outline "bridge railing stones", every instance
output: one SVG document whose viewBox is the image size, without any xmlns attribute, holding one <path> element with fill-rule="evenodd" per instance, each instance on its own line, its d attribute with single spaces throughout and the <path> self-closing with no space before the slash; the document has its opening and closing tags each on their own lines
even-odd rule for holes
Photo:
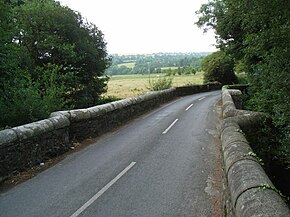
<svg viewBox="0 0 290 217">
<path fill-rule="evenodd" d="M 19 172 L 23 171 L 44 161 L 51 158 L 62 154 L 70 149 L 74 142 L 90 138 L 96 137 L 120 125 L 137 116 L 177 97 L 202 92 L 221 89 L 221 85 L 216 83 L 214 84 L 198 85 L 183 87 L 179 87 L 166 90 L 147 93 L 141 96 L 134 97 L 84 109 L 71 110 L 67 111 L 60 111 L 52 113 L 48 119 L 43 120 L 10 129 L 0 131 L 0 182 L 10 176 Z"/>
<path fill-rule="evenodd" d="M 232 208 L 234 210 L 237 217 L 290 217 L 290 211 L 261 166 L 260 161 L 251 148 L 242 130 L 243 129 L 249 128 L 256 124 L 261 123 L 268 118 L 265 114 L 248 111 L 240 110 L 236 108 L 235 102 L 239 103 L 242 92 L 238 90 L 231 90 L 222 88 L 223 121 L 221 132 L 221 138 L 225 169 L 231 200 Z"/>
</svg>

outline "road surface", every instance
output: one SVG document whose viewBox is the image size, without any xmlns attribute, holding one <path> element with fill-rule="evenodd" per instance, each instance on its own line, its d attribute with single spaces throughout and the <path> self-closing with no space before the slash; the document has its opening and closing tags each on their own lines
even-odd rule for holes
<svg viewBox="0 0 290 217">
<path fill-rule="evenodd" d="M 220 149 L 217 130 L 218 118 L 215 105 L 220 98 L 220 91 L 202 93 L 180 98 L 138 118 L 115 131 L 102 136 L 93 144 L 80 151 L 67 156 L 64 160 L 33 178 L 0 194 L 0 217 L 93 217 L 163 217 L 195 216 L 199 217 L 216 216 L 221 216 L 221 170 Z"/>
</svg>

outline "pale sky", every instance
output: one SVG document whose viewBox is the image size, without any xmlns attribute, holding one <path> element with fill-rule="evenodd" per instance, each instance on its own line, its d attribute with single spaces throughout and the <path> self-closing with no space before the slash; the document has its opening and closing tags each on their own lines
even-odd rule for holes
<svg viewBox="0 0 290 217">
<path fill-rule="evenodd" d="M 68 6 L 72 9 L 79 12 L 86 18 L 97 26 L 104 34 L 107 45 L 107 49 L 110 54 L 128 54 L 166 52 L 195 52 L 214 51 L 217 49 L 212 45 L 216 42 L 212 31 L 204 34 L 202 29 L 198 29 L 194 24 L 197 19 L 195 13 L 200 7 L 202 3 L 206 3 L 208 0 L 58 0 L 64 5 Z"/>
</svg>

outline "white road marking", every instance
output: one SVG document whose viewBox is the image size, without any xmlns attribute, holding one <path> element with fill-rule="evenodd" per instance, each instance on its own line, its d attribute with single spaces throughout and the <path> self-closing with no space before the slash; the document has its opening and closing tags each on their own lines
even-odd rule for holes
<svg viewBox="0 0 290 217">
<path fill-rule="evenodd" d="M 132 163 L 128 166 L 112 180 L 90 199 L 81 207 L 74 213 L 69 217 L 76 217 L 78 216 L 94 202 L 103 194 L 115 183 L 127 172 L 137 163 L 135 162 L 130 162 Z"/>
<path fill-rule="evenodd" d="M 203 97 L 201 98 L 197 99 L 200 101 L 206 98 L 207 97 Z"/>
<path fill-rule="evenodd" d="M 192 104 L 186 108 L 185 111 L 187 111 L 194 105 Z"/>
<path fill-rule="evenodd" d="M 177 119 L 161 134 L 165 134 L 175 125 L 173 124 L 177 124 L 175 123 L 179 120 Z"/>
</svg>

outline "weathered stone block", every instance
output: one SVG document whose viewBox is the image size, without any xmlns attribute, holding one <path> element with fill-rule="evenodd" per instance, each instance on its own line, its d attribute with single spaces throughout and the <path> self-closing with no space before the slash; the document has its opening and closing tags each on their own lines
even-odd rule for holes
<svg viewBox="0 0 290 217">
<path fill-rule="evenodd" d="M 253 188 L 255 189 L 250 189 L 245 192 L 241 194 L 237 201 L 236 206 L 236 215 L 239 217 L 290 217 L 290 211 L 285 203 L 282 199 L 277 193 L 272 190 L 259 188 Z"/>
<path fill-rule="evenodd" d="M 221 146 L 225 147 L 229 145 L 231 143 L 239 141 L 246 142 L 247 142 L 246 138 L 245 137 L 241 131 L 228 131 L 224 130 L 222 134 L 221 139 L 223 145 Z"/>
<path fill-rule="evenodd" d="M 51 113 L 49 117 L 62 116 L 64 116 L 68 118 L 69 120 L 70 118 L 70 111 L 59 111 Z"/>
<path fill-rule="evenodd" d="M 231 197 L 232 199 L 233 205 L 235 205 L 238 198 L 241 194 L 247 190 L 252 188 L 256 188 L 264 184 L 274 187 L 270 180 L 260 165 L 260 164 L 254 161 L 250 160 L 241 160 L 243 161 L 239 161 L 232 165 L 228 172 L 228 182 L 231 193 Z"/>
<path fill-rule="evenodd" d="M 227 174 L 231 166 L 237 162 L 241 160 L 245 160 L 246 159 L 255 161 L 259 162 L 258 161 L 255 157 L 253 151 L 249 145 L 248 143 L 238 141 L 233 143 L 232 143 L 225 147 L 223 151 L 224 151 L 224 156 L 225 170 L 226 174 Z"/>
<path fill-rule="evenodd" d="M 0 148 L 6 147 L 4 146 L 6 145 L 16 141 L 18 138 L 16 132 L 10 129 L 8 129 L 0 131 Z"/>
<path fill-rule="evenodd" d="M 70 113 L 71 114 L 70 119 L 71 122 L 77 122 L 90 119 L 91 118 L 91 114 L 88 109 L 79 109 L 77 110 L 71 110 Z"/>
<path fill-rule="evenodd" d="M 36 122 L 35 122 L 17 127 L 13 128 L 13 129 L 17 134 L 18 138 L 20 141 L 26 139 L 46 133 L 51 131 L 54 130 L 54 127 L 52 122 L 47 119 L 46 119 Z"/>
<path fill-rule="evenodd" d="M 235 120 L 231 120 L 231 118 L 229 118 L 225 119 L 222 123 L 221 128 L 221 132 L 222 132 L 228 127 L 234 127 L 238 129 L 240 128 L 236 121 Z"/>
<path fill-rule="evenodd" d="M 115 109 L 121 109 L 132 104 L 132 102 L 128 99 L 125 99 L 121 100 L 115 101 L 111 103 Z"/>
<path fill-rule="evenodd" d="M 69 118 L 67 116 L 61 115 L 57 115 L 59 116 L 55 116 L 48 119 L 50 121 L 51 121 L 54 127 L 54 129 L 58 129 L 62 128 L 69 127 L 70 123 Z"/>
<path fill-rule="evenodd" d="M 239 126 L 235 125 L 228 125 L 226 128 L 222 129 L 221 138 L 222 140 L 226 139 L 225 137 L 232 134 L 234 132 L 242 132 Z M 228 145 L 228 143 L 224 143 L 223 145 Z"/>
<path fill-rule="evenodd" d="M 240 90 L 232 89 L 234 90 L 229 90 L 229 92 L 232 98 L 235 105 L 236 109 L 242 109 L 242 92 Z"/>
</svg>

